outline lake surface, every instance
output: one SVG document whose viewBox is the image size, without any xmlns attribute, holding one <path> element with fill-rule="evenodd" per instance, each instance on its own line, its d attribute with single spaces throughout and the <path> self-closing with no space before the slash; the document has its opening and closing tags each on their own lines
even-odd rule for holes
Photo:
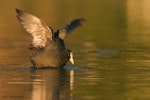
<svg viewBox="0 0 150 100">
<path fill-rule="evenodd" d="M 42 1 L 38 0 L 26 1 L 14 0 L 9 2 L 2 0 L 0 5 L 1 9 L 0 24 L 0 92 L 0 100 L 150 100 L 150 11 L 150 0 L 145 0 L 95 0 L 90 1 L 88 0 L 44 0 Z M 30 53 L 27 48 L 30 43 L 32 38 L 24 30 L 16 18 L 15 8 L 19 8 L 25 11 L 35 15 L 43 19 L 46 23 L 54 28 L 54 30 L 61 28 L 67 23 L 76 18 L 85 18 L 87 21 L 80 27 L 67 36 L 65 40 L 66 46 L 71 49 L 74 53 L 75 64 L 73 65 L 67 63 L 63 70 L 55 69 L 46 69 L 30 70 L 31 65 L 29 58 Z"/>
</svg>

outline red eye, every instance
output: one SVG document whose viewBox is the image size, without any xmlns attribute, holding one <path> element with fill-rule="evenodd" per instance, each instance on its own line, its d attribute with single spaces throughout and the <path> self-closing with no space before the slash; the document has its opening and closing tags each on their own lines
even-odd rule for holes
<svg viewBox="0 0 150 100">
<path fill-rule="evenodd" d="M 70 53 L 68 53 L 68 57 L 70 57 Z"/>
</svg>

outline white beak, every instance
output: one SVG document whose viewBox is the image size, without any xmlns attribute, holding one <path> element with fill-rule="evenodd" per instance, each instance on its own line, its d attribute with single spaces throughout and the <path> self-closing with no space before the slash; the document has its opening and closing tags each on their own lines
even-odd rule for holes
<svg viewBox="0 0 150 100">
<path fill-rule="evenodd" d="M 74 53 L 70 52 L 70 59 L 69 59 L 72 64 L 74 64 L 73 54 Z"/>
</svg>

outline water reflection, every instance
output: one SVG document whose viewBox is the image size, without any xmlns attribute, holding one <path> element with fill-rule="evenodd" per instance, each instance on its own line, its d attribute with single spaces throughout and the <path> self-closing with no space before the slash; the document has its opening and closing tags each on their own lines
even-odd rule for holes
<svg viewBox="0 0 150 100">
<path fill-rule="evenodd" d="M 128 36 L 127 38 L 128 42 L 134 45 L 141 46 L 149 46 L 149 38 L 146 36 L 148 36 L 150 32 L 149 28 L 150 30 L 150 12 L 149 14 L 150 5 L 149 7 L 150 1 L 148 0 L 141 0 L 137 2 L 136 0 L 127 0 L 127 26 Z"/>
<path fill-rule="evenodd" d="M 0 77 L 5 77 L 5 79 L 3 78 L 1 78 L 1 82 L 0 89 L 1 87 L 0 94 L 0 98 L 5 100 L 10 99 L 25 100 L 72 100 L 73 96 L 73 92 L 74 76 L 74 71 L 72 70 L 69 71 L 57 69 L 43 69 L 39 70 L 35 70 L 27 71 L 17 70 L 9 71 L 9 75 L 8 72 L 8 70 L 5 74 L 3 70 Z"/>
<path fill-rule="evenodd" d="M 37 70 L 34 72 L 34 76 L 32 78 L 34 83 L 35 82 L 40 83 L 38 84 L 33 84 L 32 90 L 33 88 L 32 95 L 32 99 L 30 100 L 71 100 L 69 99 L 72 94 L 70 88 L 71 90 L 73 86 L 72 85 L 72 80 L 68 77 L 71 77 L 66 74 L 69 74 L 65 71 L 55 69 L 51 70 Z M 71 82 L 71 84 L 70 86 L 70 80 Z M 71 88 L 69 87 L 71 86 Z"/>
</svg>

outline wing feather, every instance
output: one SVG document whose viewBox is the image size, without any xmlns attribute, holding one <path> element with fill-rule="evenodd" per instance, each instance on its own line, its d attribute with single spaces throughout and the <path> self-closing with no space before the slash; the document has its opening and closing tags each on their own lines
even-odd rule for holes
<svg viewBox="0 0 150 100">
<path fill-rule="evenodd" d="M 76 28 L 80 26 L 82 23 L 83 22 L 86 20 L 83 18 L 78 18 L 80 19 L 76 19 L 67 24 L 64 28 L 57 30 L 54 34 L 55 39 L 57 37 L 58 37 L 62 39 L 64 39 L 67 34 L 68 34 Z"/>
<path fill-rule="evenodd" d="M 52 29 L 46 25 L 46 24 L 43 20 L 38 18 L 35 16 L 22 11 L 23 10 L 16 9 L 17 14 L 17 18 L 18 18 L 20 22 L 28 33 L 29 33 L 33 36 L 32 45 L 34 47 L 45 47 L 48 39 L 52 40 L 52 36 L 53 32 L 52 34 Z"/>
</svg>

